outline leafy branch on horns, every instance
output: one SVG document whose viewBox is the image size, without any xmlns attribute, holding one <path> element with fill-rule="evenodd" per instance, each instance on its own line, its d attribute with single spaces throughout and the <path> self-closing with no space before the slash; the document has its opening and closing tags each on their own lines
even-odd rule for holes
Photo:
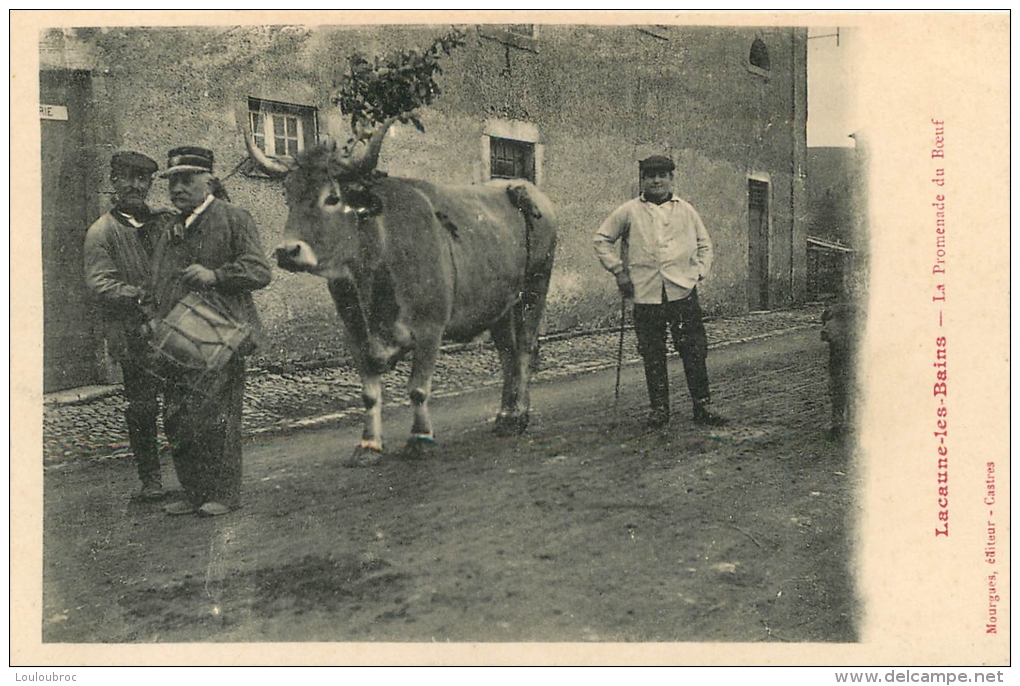
<svg viewBox="0 0 1020 686">
<path fill-rule="evenodd" d="M 441 92 L 435 78 L 443 72 L 439 64 L 443 55 L 449 56 L 454 49 L 463 45 L 467 37 L 462 30 L 455 28 L 450 32 L 438 38 L 425 50 L 404 50 L 384 57 L 376 56 L 372 60 L 357 52 L 349 58 L 348 67 L 341 79 L 339 90 L 331 99 L 349 119 L 354 137 L 349 144 L 368 139 L 377 126 L 391 120 L 412 124 L 418 130 L 424 133 L 424 127 L 416 115 L 418 108 L 431 104 Z"/>
</svg>

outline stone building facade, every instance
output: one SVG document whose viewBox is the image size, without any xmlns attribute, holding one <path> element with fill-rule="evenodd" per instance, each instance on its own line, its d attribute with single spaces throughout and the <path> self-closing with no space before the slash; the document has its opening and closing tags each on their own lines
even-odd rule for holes
<svg viewBox="0 0 1020 686">
<path fill-rule="evenodd" d="M 808 266 L 807 297 L 812 300 L 835 300 L 847 296 L 849 272 L 859 257 L 861 237 L 857 235 L 858 217 L 864 210 L 860 190 L 860 166 L 855 147 L 809 147 L 807 155 L 808 184 L 807 189 L 807 230 L 808 234 L 807 259 Z"/>
<path fill-rule="evenodd" d="M 703 285 L 702 302 L 711 315 L 787 306 L 804 300 L 806 283 L 806 28 L 536 25 L 464 26 L 468 41 L 442 62 L 441 95 L 420 116 L 426 132 L 396 125 L 383 147 L 379 168 L 395 176 L 411 176 L 443 183 L 478 183 L 495 176 L 527 176 L 536 182 L 558 206 L 560 237 L 545 326 L 551 331 L 603 325 L 619 316 L 619 302 L 612 279 L 600 267 L 590 244 L 593 231 L 615 207 L 638 193 L 637 159 L 656 152 L 671 154 L 677 163 L 677 192 L 697 207 L 715 242 L 716 262 L 712 278 Z M 286 210 L 280 185 L 251 171 L 238 126 L 255 126 L 261 144 L 278 153 L 298 151 L 330 136 L 347 138 L 347 124 L 330 100 L 349 56 L 425 47 L 449 27 L 395 26 L 351 27 L 235 27 L 60 29 L 40 35 L 47 390 L 109 380 L 102 343 L 80 281 L 80 243 L 90 222 L 108 206 L 108 159 L 115 149 L 138 149 L 164 164 L 167 150 L 184 143 L 212 148 L 233 201 L 253 212 L 268 252 L 280 238 Z M 323 281 L 274 270 L 273 284 L 256 296 L 270 341 L 259 354 L 263 362 L 328 358 L 342 354 L 342 337 Z M 150 199 L 167 205 L 165 181 L 156 181 Z M 44 104 L 61 116 L 47 119 Z"/>
</svg>

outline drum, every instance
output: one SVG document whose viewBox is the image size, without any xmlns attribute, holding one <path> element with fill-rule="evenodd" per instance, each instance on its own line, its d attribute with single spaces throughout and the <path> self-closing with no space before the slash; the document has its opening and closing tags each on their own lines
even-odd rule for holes
<svg viewBox="0 0 1020 686">
<path fill-rule="evenodd" d="M 149 344 L 153 354 L 153 371 L 160 377 L 190 386 L 199 391 L 213 392 L 218 374 L 251 338 L 251 326 L 238 322 L 212 297 L 192 292 L 177 303 L 164 319 L 155 324 Z"/>
</svg>

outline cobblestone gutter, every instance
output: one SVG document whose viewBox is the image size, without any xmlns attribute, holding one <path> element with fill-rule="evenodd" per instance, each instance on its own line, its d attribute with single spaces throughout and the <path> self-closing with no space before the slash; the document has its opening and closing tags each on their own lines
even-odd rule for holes
<svg viewBox="0 0 1020 686">
<path fill-rule="evenodd" d="M 284 373 L 250 369 L 246 388 L 243 424 L 246 435 L 278 434 L 332 424 L 361 412 L 360 386 L 356 372 L 348 366 L 329 366 Z M 43 461 L 50 468 L 81 458 L 106 459 L 130 456 L 123 416 L 125 402 L 118 386 L 84 392 L 73 392 L 46 396 L 43 412 Z M 619 340 L 619 329 L 605 331 L 551 336 L 542 340 L 536 383 L 615 366 Z M 434 397 L 446 397 L 502 383 L 497 353 L 490 345 L 449 346 L 439 357 L 433 383 Z M 711 348 L 770 337 L 786 331 L 816 326 L 820 322 L 821 305 L 809 305 L 798 309 L 756 313 L 705 322 Z M 393 373 L 384 376 L 384 400 L 388 406 L 407 404 L 405 391 L 410 365 L 402 361 Z M 628 365 L 639 361 L 633 329 L 625 330 L 624 361 Z"/>
</svg>

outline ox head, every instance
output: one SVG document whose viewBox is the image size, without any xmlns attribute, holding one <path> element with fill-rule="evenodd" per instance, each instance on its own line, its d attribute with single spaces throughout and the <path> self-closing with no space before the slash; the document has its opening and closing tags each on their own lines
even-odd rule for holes
<svg viewBox="0 0 1020 686">
<path fill-rule="evenodd" d="M 329 279 L 350 276 L 350 266 L 357 264 L 369 264 L 374 261 L 365 251 L 379 241 L 365 234 L 373 229 L 372 217 L 382 210 L 381 202 L 372 192 L 372 185 L 383 139 L 393 120 L 389 120 L 375 129 L 362 155 L 355 154 L 355 138 L 342 147 L 334 143 L 320 145 L 305 152 L 298 159 L 270 157 L 255 145 L 250 132 L 245 131 L 245 141 L 250 155 L 258 167 L 269 176 L 284 178 L 288 213 L 283 239 L 274 252 L 278 265 L 287 271 L 308 272 Z"/>
</svg>

